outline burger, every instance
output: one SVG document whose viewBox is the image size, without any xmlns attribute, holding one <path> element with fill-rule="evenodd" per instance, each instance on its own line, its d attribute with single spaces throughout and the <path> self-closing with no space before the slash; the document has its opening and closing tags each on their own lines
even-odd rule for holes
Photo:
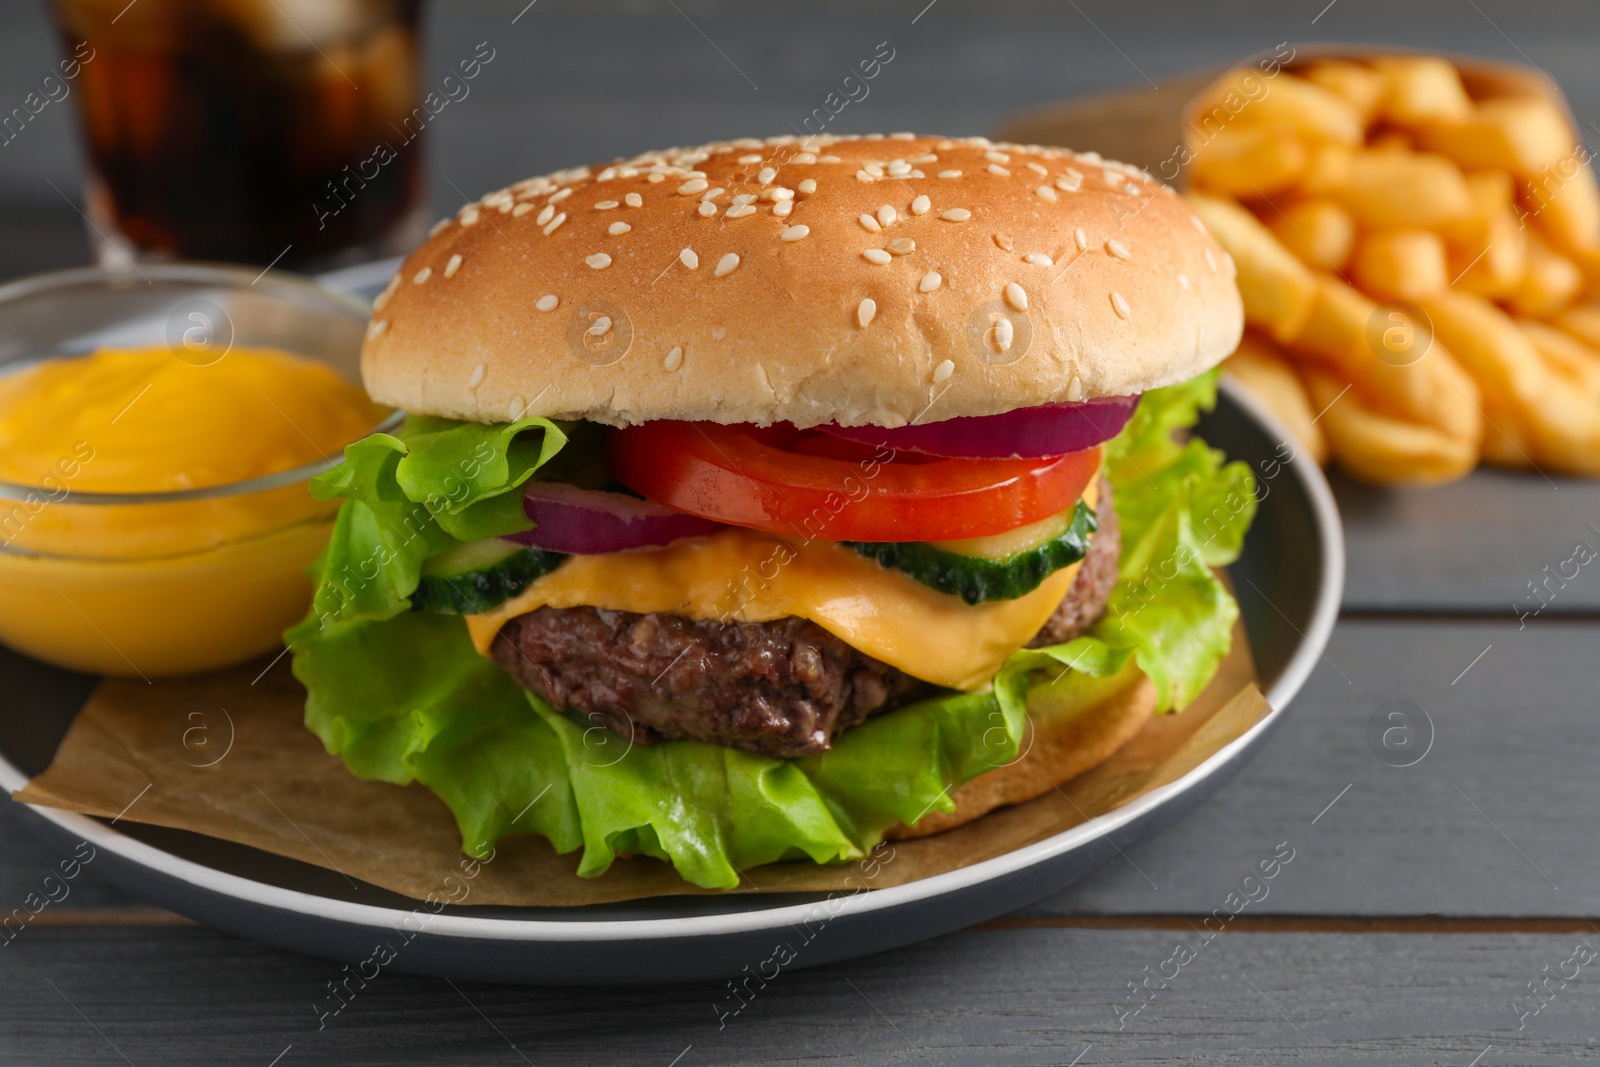
<svg viewBox="0 0 1600 1067">
<path fill-rule="evenodd" d="M 287 634 L 311 730 L 361 778 L 428 786 L 455 814 L 465 851 L 482 857 L 508 835 L 539 835 L 593 877 L 622 857 L 655 857 L 698 887 L 733 888 L 749 868 L 779 861 L 850 862 L 884 839 L 937 833 L 1045 793 L 1110 756 L 1155 714 L 1181 709 L 1205 687 L 1228 648 L 1237 608 L 1215 570 L 1236 557 L 1255 502 L 1248 470 L 1182 433 L 1214 399 L 1216 370 L 1242 333 L 1233 264 L 1181 198 L 1142 171 L 1088 153 L 950 137 L 895 136 L 739 139 L 558 172 L 491 193 L 438 224 L 376 299 L 361 360 L 367 391 L 408 414 L 400 430 L 356 442 L 313 491 L 343 501 L 306 619 Z"/>
</svg>

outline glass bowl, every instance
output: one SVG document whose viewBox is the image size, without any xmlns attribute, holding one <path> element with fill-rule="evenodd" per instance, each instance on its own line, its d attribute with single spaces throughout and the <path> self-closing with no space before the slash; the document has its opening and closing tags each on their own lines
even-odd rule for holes
<svg viewBox="0 0 1600 1067">
<path fill-rule="evenodd" d="M 76 458 L 67 454 L 36 486 L 0 482 L 0 641 L 39 659 L 84 672 L 148 678 L 205 671 L 250 659 L 279 647 L 281 632 L 306 612 L 312 589 L 306 569 L 328 540 L 338 502 L 312 499 L 306 481 L 340 461 L 338 451 L 316 462 L 228 484 L 164 492 L 115 493 L 74 490 Z M 359 386 L 359 353 L 369 310 L 361 302 L 291 275 L 198 264 L 141 264 L 136 272 L 83 269 L 38 275 L 0 286 L 0 376 L 45 358 L 81 356 L 99 348 L 169 346 L 178 358 L 203 364 L 224 357 L 229 346 L 275 348 L 324 363 Z M 392 430 L 403 416 L 393 411 L 371 430 Z"/>
</svg>

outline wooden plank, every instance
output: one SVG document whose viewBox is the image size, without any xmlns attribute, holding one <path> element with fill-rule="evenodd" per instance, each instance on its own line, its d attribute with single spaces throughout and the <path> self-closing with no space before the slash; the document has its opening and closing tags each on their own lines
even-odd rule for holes
<svg viewBox="0 0 1600 1067">
<path fill-rule="evenodd" d="M 1385 489 L 1365 486 L 1335 474 L 1333 480 L 1346 534 L 1349 561 L 1344 609 L 1375 612 L 1436 611 L 1481 613 L 1500 617 L 1515 626 L 1521 615 L 1594 614 L 1600 610 L 1600 496 L 1593 481 L 1482 469 L 1461 482 L 1433 488 Z"/>
<path fill-rule="evenodd" d="M 1341 622 L 1315 675 L 1277 733 L 1234 782 L 1165 835 L 1142 843 L 1088 878 L 1037 906 L 1029 914 L 1208 913 L 1280 842 L 1288 842 L 1296 854 L 1252 913 L 1332 915 L 1600 915 L 1600 851 L 1590 847 L 1600 791 L 1593 769 L 1600 754 L 1594 723 L 1595 692 L 1600 684 L 1600 624 L 1545 620 L 1521 630 L 1502 623 Z M 1433 749 L 1412 767 L 1391 766 L 1411 758 L 1369 743 L 1369 722 L 1396 700 L 1424 731 L 1423 709 L 1434 727 Z"/>
<path fill-rule="evenodd" d="M 348 995 L 347 1007 L 321 1021 L 313 1006 L 342 973 L 331 964 L 251 945 L 201 929 L 151 931 L 98 929 L 21 939 L 0 955 L 7 995 L 0 1004 L 0 1063 L 168 1063 L 496 1063 L 721 1064 L 1172 1064 L 1560 1064 L 1585 1062 L 1600 1018 L 1600 987 L 1582 980 L 1550 984 L 1544 1009 L 1519 1021 L 1512 1002 L 1571 958 L 1579 935 L 1383 934 L 1220 934 L 1206 944 L 1192 931 L 972 930 L 896 952 L 817 970 L 785 971 L 736 1000 L 722 983 L 604 990 L 494 987 L 384 974 Z M 1148 975 L 1154 1000 L 1138 999 L 1127 987 Z M 1181 939 L 1194 954 L 1180 968 L 1168 963 Z"/>
</svg>

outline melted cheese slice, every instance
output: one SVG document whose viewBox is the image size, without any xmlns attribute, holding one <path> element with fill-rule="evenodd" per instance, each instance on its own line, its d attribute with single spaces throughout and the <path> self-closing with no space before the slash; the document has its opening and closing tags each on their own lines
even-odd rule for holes
<svg viewBox="0 0 1600 1067">
<path fill-rule="evenodd" d="M 702 620 L 761 622 L 796 616 L 810 620 L 853 647 L 915 677 L 949 688 L 973 691 L 984 689 L 1007 657 L 1030 640 L 1054 612 L 1075 578 L 1079 563 L 1056 571 L 1033 591 L 1019 598 L 969 605 L 829 541 L 800 542 L 757 531 L 734 529 L 652 551 L 574 556 L 489 613 L 467 617 L 468 629 L 479 652 L 485 655 L 501 627 L 511 619 L 541 607 L 564 608 L 583 606 L 639 613 L 664 612 Z M 1092 483 L 1084 498 L 1093 508 L 1096 488 Z"/>
</svg>

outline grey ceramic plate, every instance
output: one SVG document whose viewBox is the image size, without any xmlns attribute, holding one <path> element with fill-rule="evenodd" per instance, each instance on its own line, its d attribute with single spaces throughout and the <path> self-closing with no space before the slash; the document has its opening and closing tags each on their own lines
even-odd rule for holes
<svg viewBox="0 0 1600 1067">
<path fill-rule="evenodd" d="M 571 984 L 669 982 L 735 975 L 772 958 L 774 944 L 803 927 L 812 933 L 790 965 L 809 966 L 889 949 L 965 927 L 1026 905 L 1079 878 L 1134 841 L 1175 821 L 1219 788 L 1257 751 L 1309 674 L 1334 625 L 1343 584 L 1343 542 L 1335 505 L 1321 473 L 1307 462 L 1277 463 L 1283 431 L 1248 395 L 1226 386 L 1220 404 L 1198 427 L 1205 439 L 1272 480 L 1240 560 L 1231 570 L 1263 689 L 1275 711 L 1187 775 L 1082 825 L 989 861 L 901 886 L 842 896 L 807 895 L 667 898 L 569 909 L 451 908 L 433 915 L 407 899 L 368 885 L 355 891 L 333 872 L 194 834 L 5 803 L 36 834 L 65 846 L 86 838 L 99 850 L 95 869 L 129 892 L 213 927 L 309 954 L 354 963 L 368 959 L 378 941 L 395 942 L 395 930 L 415 930 L 389 968 L 466 979 Z M 95 682 L 0 650 L 0 668 L 10 712 L 0 724 L 0 785 L 7 794 L 44 767 Z M 331 276 L 330 284 L 369 295 L 386 281 L 394 264 L 376 264 Z"/>
</svg>

